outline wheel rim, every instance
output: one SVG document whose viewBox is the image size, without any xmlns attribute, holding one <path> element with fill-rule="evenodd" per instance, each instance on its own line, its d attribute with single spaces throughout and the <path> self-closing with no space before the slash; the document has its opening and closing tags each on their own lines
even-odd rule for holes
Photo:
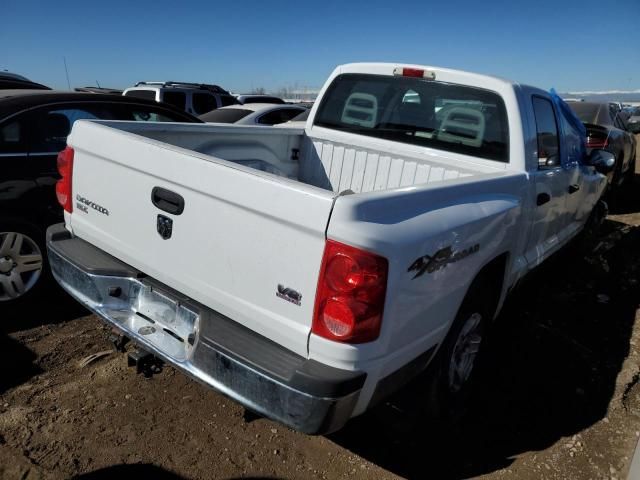
<svg viewBox="0 0 640 480">
<path fill-rule="evenodd" d="M 0 232 L 0 301 L 7 301 L 16 299 L 24 295 L 34 287 L 41 275 L 43 266 L 43 258 L 42 253 L 36 242 L 27 235 L 17 232 Z"/>
<path fill-rule="evenodd" d="M 449 388 L 454 393 L 459 392 L 470 378 L 475 365 L 480 348 L 482 337 L 481 327 L 482 321 L 482 316 L 476 312 L 469 316 L 459 333 L 454 346 L 449 366 L 448 377 Z"/>
</svg>

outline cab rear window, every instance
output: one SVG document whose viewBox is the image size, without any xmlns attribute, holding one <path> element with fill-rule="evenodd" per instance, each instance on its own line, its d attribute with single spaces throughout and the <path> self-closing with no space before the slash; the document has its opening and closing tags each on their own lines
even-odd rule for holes
<svg viewBox="0 0 640 480">
<path fill-rule="evenodd" d="M 315 125 L 347 132 L 475 156 L 508 163 L 508 126 L 505 106 L 501 97 L 494 92 L 472 87 L 416 78 L 358 74 L 342 74 L 335 79 L 325 94 L 315 119 Z"/>
</svg>

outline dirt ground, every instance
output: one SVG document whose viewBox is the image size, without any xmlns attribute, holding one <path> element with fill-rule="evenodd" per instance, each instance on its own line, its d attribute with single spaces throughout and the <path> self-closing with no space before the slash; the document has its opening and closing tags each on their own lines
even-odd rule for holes
<svg viewBox="0 0 640 480">
<path fill-rule="evenodd" d="M 640 314 L 640 193 L 640 175 L 636 175 L 635 190 L 605 225 L 596 251 L 585 258 L 567 250 L 532 275 L 506 306 L 490 340 L 483 384 L 463 429 L 454 431 L 416 420 L 410 410 L 415 386 L 408 387 L 382 407 L 350 422 L 342 431 L 328 436 L 308 437 L 265 419 L 246 421 L 240 406 L 166 366 L 149 380 L 127 368 L 125 355 L 110 350 L 104 325 L 59 291 L 25 308 L 0 311 L 0 477 L 8 479 L 68 478 L 99 479 L 125 474 L 162 479 L 252 478 L 394 478 L 575 479 L 625 478 L 640 430 Z M 99 351 L 105 355 L 85 365 L 81 361 Z"/>
</svg>

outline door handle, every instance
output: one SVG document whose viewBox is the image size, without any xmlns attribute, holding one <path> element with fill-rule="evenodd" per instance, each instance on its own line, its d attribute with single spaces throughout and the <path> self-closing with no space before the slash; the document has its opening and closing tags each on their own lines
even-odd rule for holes
<svg viewBox="0 0 640 480">
<path fill-rule="evenodd" d="M 568 187 L 569 194 L 572 194 L 580 190 L 580 185 L 578 184 L 573 184 Z"/>
<path fill-rule="evenodd" d="M 154 187 L 151 193 L 151 200 L 154 206 L 168 213 L 179 215 L 184 211 L 184 200 L 182 196 L 172 191 L 159 187 Z"/>
<path fill-rule="evenodd" d="M 540 206 L 547 203 L 551 200 L 551 196 L 547 193 L 541 193 L 537 195 L 537 206 Z"/>
</svg>

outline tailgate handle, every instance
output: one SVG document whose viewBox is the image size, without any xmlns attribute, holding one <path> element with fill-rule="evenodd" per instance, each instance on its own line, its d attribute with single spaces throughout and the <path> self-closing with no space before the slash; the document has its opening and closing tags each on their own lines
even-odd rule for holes
<svg viewBox="0 0 640 480">
<path fill-rule="evenodd" d="M 161 210 L 176 215 L 180 215 L 184 209 L 184 200 L 182 196 L 172 191 L 159 187 L 154 187 L 151 194 L 151 200 L 154 205 Z"/>
</svg>

